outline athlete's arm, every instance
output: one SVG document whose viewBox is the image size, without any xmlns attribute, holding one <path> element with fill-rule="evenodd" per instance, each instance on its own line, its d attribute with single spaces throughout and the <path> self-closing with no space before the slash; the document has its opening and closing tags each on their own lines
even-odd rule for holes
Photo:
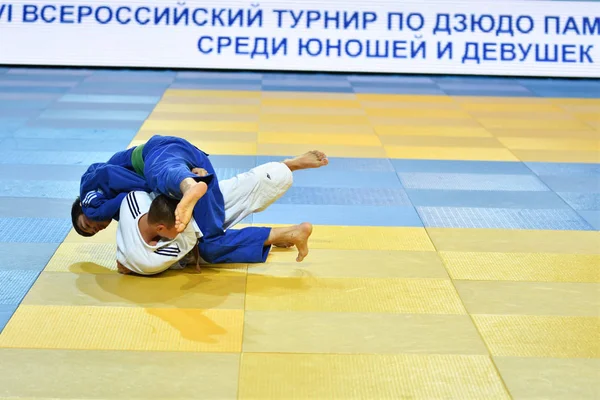
<svg viewBox="0 0 600 400">
<path fill-rule="evenodd" d="M 124 266 L 118 261 L 117 262 L 117 268 L 119 273 L 127 275 L 132 273 L 132 271 L 131 271 Z"/>
</svg>

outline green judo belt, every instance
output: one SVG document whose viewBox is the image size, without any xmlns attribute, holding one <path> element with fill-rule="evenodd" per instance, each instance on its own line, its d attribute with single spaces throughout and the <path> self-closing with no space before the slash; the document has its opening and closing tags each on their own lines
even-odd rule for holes
<svg viewBox="0 0 600 400">
<path fill-rule="evenodd" d="M 144 149 L 144 144 L 143 144 L 136 146 L 132 153 L 131 159 L 132 165 L 134 169 L 140 176 L 144 177 L 144 160 L 142 155 L 143 147 Z"/>
</svg>

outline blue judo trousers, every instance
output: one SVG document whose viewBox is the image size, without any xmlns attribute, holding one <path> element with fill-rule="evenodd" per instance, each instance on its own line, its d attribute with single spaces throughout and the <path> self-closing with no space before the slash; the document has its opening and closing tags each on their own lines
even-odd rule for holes
<svg viewBox="0 0 600 400">
<path fill-rule="evenodd" d="M 143 170 L 132 162 L 136 148 L 132 148 L 115 154 L 106 164 L 97 164 L 94 168 L 90 167 L 82 178 L 81 197 L 85 215 L 92 219 L 99 220 L 117 219 L 120 205 L 125 195 L 132 190 L 153 191 L 177 199 L 181 199 L 180 182 L 187 178 L 205 182 L 208 187 L 206 194 L 198 201 L 194 209 L 193 217 L 204 236 L 198 242 L 199 252 L 203 259 L 210 263 L 256 263 L 265 262 L 271 246 L 264 246 L 272 228 L 260 227 L 250 227 L 237 230 L 224 230 L 225 213 L 223 196 L 220 190 L 216 174 L 207 154 L 185 140 L 175 137 L 155 135 L 139 148 L 143 162 Z M 202 168 L 208 172 L 207 176 L 201 178 L 190 171 L 195 167 Z M 93 199 L 87 207 L 85 197 Z M 92 191 L 99 188 L 103 197 Z"/>
</svg>

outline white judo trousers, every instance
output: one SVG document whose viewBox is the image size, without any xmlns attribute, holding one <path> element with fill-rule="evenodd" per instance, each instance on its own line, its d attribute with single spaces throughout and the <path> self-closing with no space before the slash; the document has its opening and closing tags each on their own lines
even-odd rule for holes
<svg viewBox="0 0 600 400">
<path fill-rule="evenodd" d="M 284 164 L 280 162 L 271 162 L 256 167 L 246 172 L 239 174 L 232 178 L 219 182 L 219 186 L 223 195 L 225 206 L 225 221 L 224 228 L 228 229 L 234 226 L 245 218 L 254 213 L 263 211 L 287 192 L 293 183 L 293 175 L 290 169 Z"/>
</svg>

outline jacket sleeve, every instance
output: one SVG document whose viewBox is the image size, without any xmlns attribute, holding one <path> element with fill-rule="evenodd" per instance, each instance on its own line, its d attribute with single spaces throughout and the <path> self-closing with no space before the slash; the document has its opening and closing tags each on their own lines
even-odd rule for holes
<svg viewBox="0 0 600 400">
<path fill-rule="evenodd" d="M 90 166 L 82 178 L 80 189 L 80 197 L 84 214 L 90 219 L 98 221 L 104 221 L 112 219 L 118 220 L 120 206 L 122 201 L 129 192 L 139 190 L 150 192 L 145 180 L 134 172 L 120 166 L 100 163 L 97 163 Z"/>
<path fill-rule="evenodd" d="M 92 220 L 97 221 L 107 221 L 112 219 L 119 220 L 119 213 L 121 204 L 127 193 L 121 193 L 113 198 L 106 198 L 103 193 L 98 193 L 86 202 L 82 201 L 82 208 L 85 215 Z"/>
</svg>

